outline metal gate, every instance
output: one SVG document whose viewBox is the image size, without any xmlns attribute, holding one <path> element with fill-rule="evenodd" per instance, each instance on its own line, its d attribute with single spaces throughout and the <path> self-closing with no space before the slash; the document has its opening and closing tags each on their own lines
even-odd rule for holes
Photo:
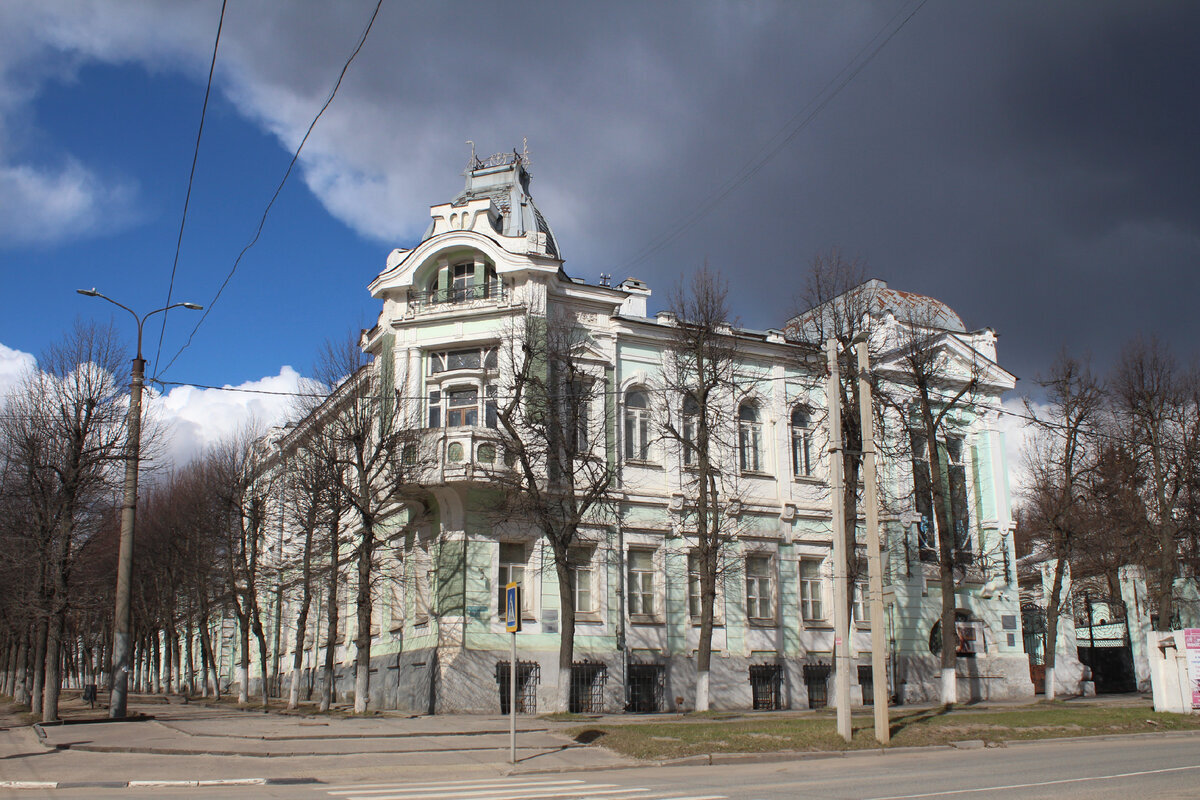
<svg viewBox="0 0 1200 800">
<path fill-rule="evenodd" d="M 1136 690 L 1136 681 L 1126 619 L 1126 610 L 1122 598 L 1085 593 L 1081 598 L 1076 594 L 1075 610 L 1076 642 L 1080 661 L 1090 669 L 1097 693 L 1131 692 Z"/>
<path fill-rule="evenodd" d="M 635 713 L 656 713 L 662 709 L 665 678 L 665 669 L 663 665 L 653 664 L 630 664 L 628 668 L 627 689 L 627 711 Z"/>
<path fill-rule="evenodd" d="M 753 665 L 749 667 L 749 676 L 752 692 L 752 709 L 757 710 L 778 710 L 782 708 L 781 701 L 782 670 L 779 664 L 773 665 Z"/>
<path fill-rule="evenodd" d="M 517 662 L 517 714 L 536 714 L 536 692 L 540 679 L 540 665 L 536 662 Z M 510 714 L 510 690 L 511 664 L 507 661 L 497 661 L 495 669 L 495 678 L 499 688 L 501 714 Z"/>
<path fill-rule="evenodd" d="M 827 681 L 832 670 L 828 664 L 819 663 L 817 664 L 807 664 L 803 666 L 803 677 L 807 690 L 809 708 L 822 708 L 827 706 Z"/>
<path fill-rule="evenodd" d="M 605 663 L 584 661 L 574 663 L 572 667 L 569 706 L 569 710 L 574 713 L 602 713 L 604 709 L 604 690 L 607 672 Z"/>
</svg>

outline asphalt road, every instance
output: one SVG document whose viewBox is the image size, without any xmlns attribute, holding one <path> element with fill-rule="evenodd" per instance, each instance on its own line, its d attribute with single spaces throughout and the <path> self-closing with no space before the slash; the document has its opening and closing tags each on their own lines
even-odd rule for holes
<svg viewBox="0 0 1200 800">
<path fill-rule="evenodd" d="M 961 797 L 976 800 L 1096 799 L 1145 800 L 1200 798 L 1200 735 L 1123 737 L 1106 740 L 1048 741 L 977 750 L 923 750 L 804 759 L 799 761 L 715 766 L 677 766 L 493 777 L 477 772 L 457 774 L 443 766 L 413 780 L 306 785 L 171 789 L 160 788 L 21 790 L 8 793 L 14 797 L 95 798 L 118 797 L 142 798 L 299 798 L 303 800 L 638 800 L 915 800 Z"/>
</svg>

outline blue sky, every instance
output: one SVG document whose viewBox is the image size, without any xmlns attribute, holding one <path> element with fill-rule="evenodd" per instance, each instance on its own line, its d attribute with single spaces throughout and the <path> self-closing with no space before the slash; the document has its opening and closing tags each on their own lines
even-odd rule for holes
<svg viewBox="0 0 1200 800">
<path fill-rule="evenodd" d="M 1060 347 L 1092 355 L 1103 372 L 1133 334 L 1162 335 L 1185 363 L 1196 357 L 1193 300 L 1200 288 L 1200 154 L 1194 146 L 1200 115 L 1191 86 L 1200 56 L 1191 39 L 1200 10 L 1183 4 L 1013 2 L 989 6 L 931 1 L 557 4 L 385 3 L 371 35 L 310 139 L 262 234 L 193 340 L 163 377 L 177 382 L 286 389 L 309 367 L 322 343 L 372 324 L 378 307 L 365 290 L 391 249 L 421 236 L 429 208 L 458 192 L 472 139 L 482 154 L 530 145 L 537 202 L 553 226 L 570 274 L 594 281 L 603 273 L 647 279 L 660 301 L 674 282 L 706 262 L 731 276 L 733 309 L 747 327 L 777 327 L 795 310 L 811 257 L 836 246 L 896 288 L 936 295 L 974 327 L 992 326 L 1000 333 L 1000 360 L 1029 388 Z M 0 8 L 0 382 L 80 318 L 109 319 L 110 306 L 74 293 L 92 286 L 140 310 L 161 306 L 166 296 L 220 2 L 158 3 L 125 0 L 8 0 Z M 229 0 L 173 297 L 209 306 L 375 7 L 369 0 L 336 3 Z M 163 403 L 192 427 L 185 453 L 250 413 L 277 418 L 284 401 L 177 389 Z M 156 374 L 185 342 L 199 315 L 174 311 L 157 358 L 158 325 L 149 324 L 144 349 Z M 793 137 L 750 173 L 787 133 Z"/>
</svg>

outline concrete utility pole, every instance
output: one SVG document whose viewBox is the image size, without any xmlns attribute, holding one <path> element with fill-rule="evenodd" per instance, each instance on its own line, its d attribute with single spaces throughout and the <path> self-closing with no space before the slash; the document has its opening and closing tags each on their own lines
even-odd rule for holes
<svg viewBox="0 0 1200 800">
<path fill-rule="evenodd" d="M 203 306 L 191 303 L 177 303 L 151 311 L 140 317 L 130 308 L 100 293 L 94 288 L 90 290 L 76 290 L 81 295 L 101 298 L 129 312 L 137 322 L 137 351 L 132 363 L 125 457 L 124 497 L 122 502 L 114 624 L 114 637 L 112 659 L 112 689 L 109 708 L 109 717 L 115 719 L 124 718 L 127 714 L 128 680 L 131 656 L 131 583 L 133 564 L 133 551 L 140 451 L 141 402 L 144 383 L 145 361 L 142 356 L 142 334 L 144 322 L 149 316 L 178 307 L 199 311 Z"/>
<path fill-rule="evenodd" d="M 860 340 L 857 344 L 857 359 L 864 467 L 865 505 L 871 625 L 872 670 L 875 738 L 882 744 L 888 744 L 890 737 L 888 681 L 886 667 L 882 570 L 878 494 L 876 479 L 876 454 L 874 441 L 872 392 L 869 371 L 868 343 Z"/>
<path fill-rule="evenodd" d="M 826 344 L 829 374 L 827 385 L 827 401 L 829 421 L 830 484 L 832 496 L 832 515 L 834 578 L 834 624 L 835 634 L 834 647 L 835 697 L 838 734 L 848 743 L 852 737 L 850 710 L 850 654 L 848 566 L 845 537 L 845 511 L 842 454 L 844 447 L 841 424 L 839 349 L 838 340 L 830 338 Z"/>
</svg>

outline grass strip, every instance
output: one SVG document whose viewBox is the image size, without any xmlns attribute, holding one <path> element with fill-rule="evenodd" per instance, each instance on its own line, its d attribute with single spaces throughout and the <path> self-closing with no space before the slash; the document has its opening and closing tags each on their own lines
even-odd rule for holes
<svg viewBox="0 0 1200 800">
<path fill-rule="evenodd" d="M 594 742 L 623 755 L 646 760 L 657 760 L 712 753 L 755 753 L 789 751 L 835 751 L 879 748 L 873 734 L 873 721 L 869 715 L 852 716 L 853 741 L 846 743 L 837 735 L 835 720 L 830 716 L 744 718 L 719 721 L 685 716 L 674 722 L 590 725 L 571 729 L 571 734 L 580 742 Z M 1041 704 L 1009 710 L 975 711 L 968 709 L 928 709 L 891 712 L 891 747 L 944 745 L 963 740 L 981 740 L 992 745 L 1005 741 L 1169 731 L 1200 730 L 1200 716 L 1158 713 L 1146 708 L 1063 707 L 1052 704 Z"/>
</svg>

